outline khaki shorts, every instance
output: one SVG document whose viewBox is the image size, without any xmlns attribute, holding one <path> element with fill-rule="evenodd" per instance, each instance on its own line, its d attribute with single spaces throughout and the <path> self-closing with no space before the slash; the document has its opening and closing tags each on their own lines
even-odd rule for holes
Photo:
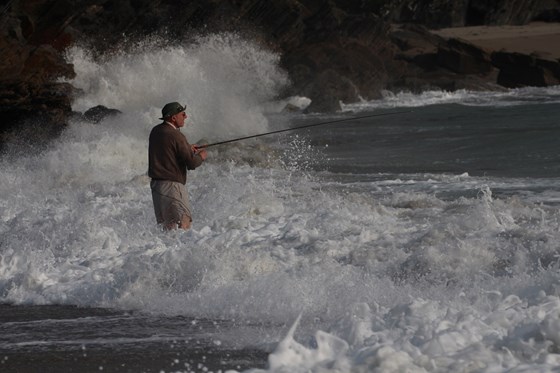
<svg viewBox="0 0 560 373">
<path fill-rule="evenodd" d="M 182 219 L 186 216 L 192 221 L 191 209 L 186 188 L 183 184 L 177 182 L 157 180 L 152 180 L 150 184 L 152 192 L 152 196 L 157 224 L 165 224 L 180 223 Z"/>
</svg>

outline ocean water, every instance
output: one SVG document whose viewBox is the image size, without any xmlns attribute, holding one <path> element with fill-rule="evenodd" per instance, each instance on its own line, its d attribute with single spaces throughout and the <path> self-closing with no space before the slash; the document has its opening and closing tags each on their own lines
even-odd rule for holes
<svg viewBox="0 0 560 373">
<path fill-rule="evenodd" d="M 58 141 L 39 151 L 25 153 L 15 147 L 0 159 L 0 337 L 0 371 L 5 372 L 403 372 L 560 372 L 560 87 L 520 89 L 489 93 L 468 92 L 386 93 L 381 100 L 343 106 L 342 112 L 330 115 L 307 115 L 280 111 L 286 103 L 274 99 L 290 81 L 278 66 L 279 56 L 235 35 L 207 35 L 189 45 L 161 48 L 157 42 L 138 45 L 136 51 L 95 59 L 78 47 L 67 53 L 78 74 L 72 83 L 83 91 L 74 101 L 74 109 L 82 112 L 99 103 L 123 112 L 94 125 L 75 120 Z M 286 128 L 341 119 L 350 120 L 211 148 L 207 163 L 189 174 L 188 187 L 194 212 L 191 231 L 162 232 L 155 224 L 147 175 L 147 138 L 165 103 L 177 100 L 188 104 L 188 125 L 182 130 L 192 142 L 202 139 L 213 142 Z M 357 116 L 393 112 L 398 114 L 352 120 Z M 303 107 L 309 100 L 295 96 L 289 102 Z"/>
</svg>

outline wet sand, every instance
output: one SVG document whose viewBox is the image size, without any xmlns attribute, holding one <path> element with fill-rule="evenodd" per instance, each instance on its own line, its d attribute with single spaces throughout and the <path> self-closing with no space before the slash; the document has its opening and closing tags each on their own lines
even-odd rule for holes
<svg viewBox="0 0 560 373">
<path fill-rule="evenodd" d="M 445 38 L 458 38 L 490 51 L 499 51 L 516 52 L 524 54 L 533 54 L 539 57 L 549 59 L 560 59 L 560 23 L 552 23 L 536 22 L 521 26 L 480 26 L 449 28 L 437 30 L 432 30 L 432 32 Z"/>
<path fill-rule="evenodd" d="M 67 306 L 20 306 L 0 305 L 0 372 L 6 373 L 59 372 L 170 372 L 223 372 L 231 369 L 240 370 L 266 366 L 268 352 L 244 348 L 238 349 L 217 344 L 221 331 L 236 327 L 228 322 L 195 319 L 181 316 L 167 317 L 129 313 L 104 309 Z"/>
</svg>

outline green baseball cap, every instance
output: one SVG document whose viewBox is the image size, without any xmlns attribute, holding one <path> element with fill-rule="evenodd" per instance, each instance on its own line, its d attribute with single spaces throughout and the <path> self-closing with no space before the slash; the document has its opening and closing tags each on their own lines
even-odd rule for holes
<svg viewBox="0 0 560 373">
<path fill-rule="evenodd" d="M 177 102 L 173 102 L 166 104 L 162 109 L 162 117 L 158 119 L 163 119 L 177 114 L 186 110 L 186 106 L 187 105 L 183 106 Z"/>
</svg>

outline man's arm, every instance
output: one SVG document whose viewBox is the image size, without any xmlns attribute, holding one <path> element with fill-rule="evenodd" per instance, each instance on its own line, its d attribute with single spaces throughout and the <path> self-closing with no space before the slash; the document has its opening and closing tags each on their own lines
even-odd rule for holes
<svg viewBox="0 0 560 373">
<path fill-rule="evenodd" d="M 194 148 L 188 142 L 186 138 L 183 134 L 179 133 L 179 135 L 182 139 L 178 144 L 179 148 L 178 151 L 180 159 L 185 163 L 188 170 L 193 170 L 200 166 L 205 159 L 207 155 L 205 151 L 202 155 L 203 149 L 195 153 Z"/>
</svg>

